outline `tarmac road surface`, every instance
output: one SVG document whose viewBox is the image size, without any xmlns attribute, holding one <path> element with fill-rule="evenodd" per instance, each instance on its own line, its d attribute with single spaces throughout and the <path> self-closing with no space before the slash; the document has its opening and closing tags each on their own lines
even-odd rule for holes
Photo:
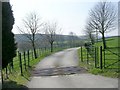
<svg viewBox="0 0 120 90">
<path fill-rule="evenodd" d="M 28 82 L 27 87 L 30 88 L 118 88 L 118 79 L 116 78 L 109 78 L 97 75 L 90 74 L 86 72 L 85 73 L 83 69 L 83 72 L 81 68 L 79 70 L 80 73 L 82 71 L 82 73 L 71 74 L 67 75 L 57 75 L 57 74 L 55 75 L 41 76 L 40 73 L 49 74 L 48 72 L 44 72 L 47 71 L 51 71 L 49 69 L 52 68 L 52 69 L 62 67 L 78 67 L 78 63 L 79 63 L 78 59 L 77 50 L 79 48 L 70 48 L 72 49 L 67 49 L 63 51 L 58 52 L 45 58 L 40 62 L 39 62 L 37 66 L 36 64 L 35 72 L 37 72 L 37 73 L 32 75 L 30 82 Z M 41 72 L 39 71 L 43 69 L 46 71 L 43 72 Z M 72 69 L 71 68 L 71 72 L 76 70 Z M 53 73 L 55 73 L 57 69 L 52 72 Z M 45 70 L 45 69 L 47 69 L 49 70 Z M 62 72 L 65 73 L 65 72 L 66 71 Z M 68 71 L 70 71 L 69 69 Z"/>
</svg>

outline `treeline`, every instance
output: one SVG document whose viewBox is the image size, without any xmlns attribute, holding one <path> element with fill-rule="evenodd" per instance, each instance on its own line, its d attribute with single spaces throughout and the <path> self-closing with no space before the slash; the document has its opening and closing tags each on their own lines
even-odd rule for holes
<svg viewBox="0 0 120 90">
<path fill-rule="evenodd" d="M 76 47 L 80 46 L 84 44 L 84 42 L 80 37 L 76 36 L 71 37 L 70 35 L 56 35 L 56 37 L 55 41 L 53 45 L 53 47 L 60 47 L 58 48 L 62 47 L 61 48 L 64 46 L 72 47 Z M 32 47 L 29 41 L 30 40 L 26 38 L 25 35 L 26 34 L 15 34 L 15 39 L 17 43 L 18 41 L 18 50 L 21 51 L 25 51 L 31 49 L 32 49 Z M 35 47 L 38 48 L 50 48 L 50 46 L 48 42 L 44 40 L 44 39 L 46 35 L 42 34 L 43 35 L 39 34 L 36 34 L 37 41 L 36 39 L 35 43 Z"/>
</svg>

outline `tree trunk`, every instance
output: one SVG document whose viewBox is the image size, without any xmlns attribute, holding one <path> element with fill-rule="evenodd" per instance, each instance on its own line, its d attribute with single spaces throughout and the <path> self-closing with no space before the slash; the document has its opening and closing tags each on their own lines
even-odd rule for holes
<svg viewBox="0 0 120 90">
<path fill-rule="evenodd" d="M 37 55 L 35 47 L 34 40 L 32 43 L 34 54 L 35 60 L 37 57 Z"/>
<path fill-rule="evenodd" d="M 35 59 L 37 58 L 37 55 L 35 47 L 33 47 Z"/>
<path fill-rule="evenodd" d="M 51 42 L 51 52 L 53 52 L 53 42 Z"/>
<path fill-rule="evenodd" d="M 102 34 L 103 46 L 105 50 L 106 48 L 106 43 L 104 33 Z"/>
</svg>

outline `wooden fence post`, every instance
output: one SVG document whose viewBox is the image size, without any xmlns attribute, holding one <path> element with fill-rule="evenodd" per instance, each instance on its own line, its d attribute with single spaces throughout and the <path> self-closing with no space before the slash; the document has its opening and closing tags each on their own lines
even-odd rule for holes
<svg viewBox="0 0 120 90">
<path fill-rule="evenodd" d="M 97 47 L 97 57 L 96 55 L 97 59 L 97 67 L 100 67 L 99 64 L 100 63 L 99 58 L 100 57 L 99 52 L 99 47 Z"/>
<path fill-rule="evenodd" d="M 94 57 L 95 61 L 95 68 L 97 68 L 97 58 L 96 54 L 97 56 L 97 51 L 96 50 L 97 50 L 95 46 L 95 52 L 94 51 L 95 59 Z"/>
<path fill-rule="evenodd" d="M 102 69 L 102 46 L 100 46 L 100 69 Z"/>
<path fill-rule="evenodd" d="M 87 64 L 89 64 L 89 60 L 88 51 L 87 49 Z"/>
<path fill-rule="evenodd" d="M 18 52 L 18 61 L 19 59 L 19 50 Z"/>
<path fill-rule="evenodd" d="M 28 59 L 28 68 L 30 66 L 29 63 L 29 58 L 30 60 L 29 55 L 29 50 L 27 51 Z"/>
<path fill-rule="evenodd" d="M 22 65 L 21 54 L 20 52 L 19 55 L 20 64 L 21 76 L 23 76 Z"/>
<path fill-rule="evenodd" d="M 27 70 L 26 67 L 26 59 L 25 50 L 24 53 L 24 62 L 25 70 Z"/>
<path fill-rule="evenodd" d="M 82 49 L 82 45 L 81 47 L 81 62 L 83 62 L 83 58 Z"/>
<path fill-rule="evenodd" d="M 105 67 L 105 57 L 106 59 L 105 54 L 105 48 L 104 51 L 104 69 Z"/>
</svg>

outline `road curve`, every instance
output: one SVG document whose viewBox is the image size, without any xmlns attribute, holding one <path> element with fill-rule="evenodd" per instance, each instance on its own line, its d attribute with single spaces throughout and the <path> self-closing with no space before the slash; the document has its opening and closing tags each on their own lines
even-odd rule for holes
<svg viewBox="0 0 120 90">
<path fill-rule="evenodd" d="M 118 79 L 116 78 L 109 78 L 97 75 L 93 75 L 88 73 L 80 73 L 82 74 L 65 75 L 49 76 L 43 76 L 45 77 L 39 76 L 32 76 L 30 82 L 27 83 L 27 87 L 30 88 L 118 88 Z M 72 48 L 70 49 L 69 49 L 62 51 L 56 53 L 45 58 L 39 63 L 38 64 L 35 69 L 53 68 L 56 67 L 63 67 L 78 66 L 78 60 L 77 49 L 79 48 Z"/>
<path fill-rule="evenodd" d="M 79 62 L 78 58 L 77 51 L 78 48 L 70 48 L 72 49 L 67 49 L 63 51 L 58 52 L 47 57 L 42 60 L 36 67 L 36 69 L 50 68 L 59 67 L 65 67 L 74 66 L 78 66 L 78 60 Z"/>
</svg>

